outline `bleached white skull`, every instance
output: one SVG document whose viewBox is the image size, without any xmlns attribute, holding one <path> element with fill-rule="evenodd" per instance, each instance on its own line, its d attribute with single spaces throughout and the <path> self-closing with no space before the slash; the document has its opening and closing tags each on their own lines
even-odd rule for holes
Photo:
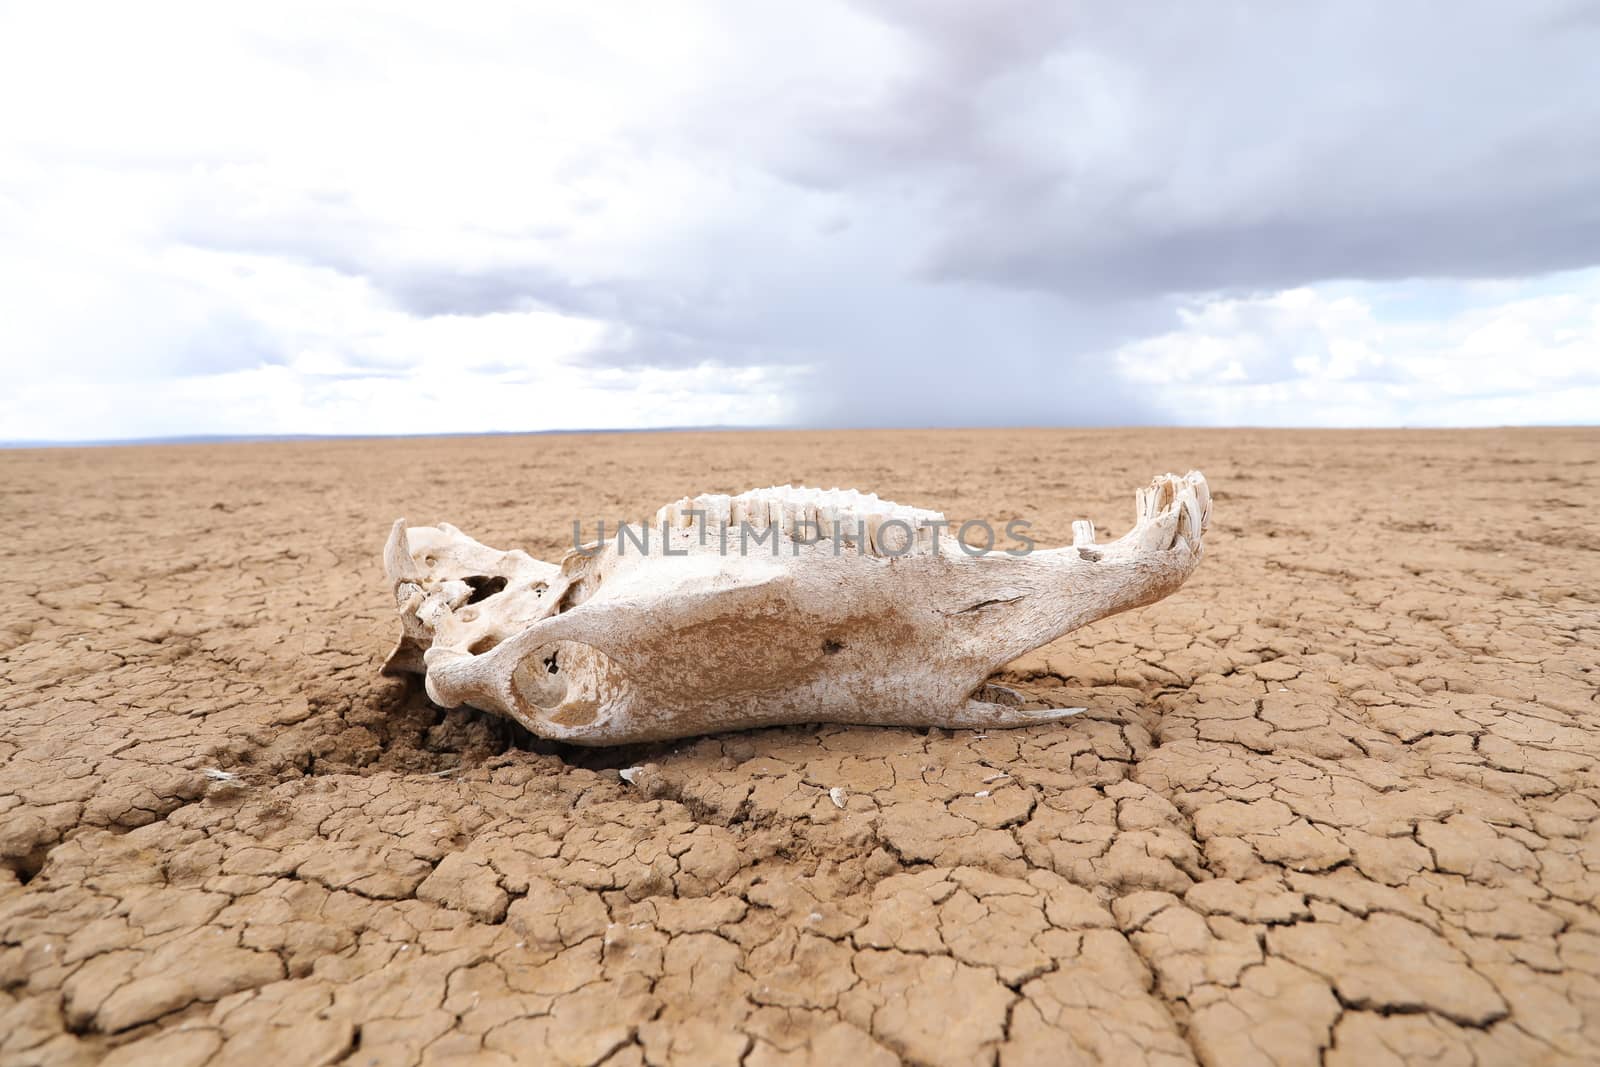
<svg viewBox="0 0 1600 1067">
<path fill-rule="evenodd" d="M 410 528 L 396 521 L 384 554 L 404 629 L 385 671 L 423 673 L 430 698 L 446 707 L 468 705 L 511 718 L 539 736 L 585 745 L 631 743 L 766 725 L 815 722 L 967 728 L 1031 725 L 1083 709 L 1030 710 L 987 678 L 1008 662 L 1093 620 L 1154 602 L 1179 588 L 1199 562 L 1212 502 L 1202 474 L 1160 476 L 1137 494 L 1137 523 L 1123 538 L 1097 545 L 1089 522 L 1075 522 L 1073 546 L 1029 552 L 1019 540 L 982 552 L 989 534 L 959 542 L 939 513 L 900 507 L 853 491 L 777 488 L 686 498 L 662 509 L 647 536 L 641 527 L 566 555 L 559 565 L 484 546 L 449 525 Z"/>
</svg>

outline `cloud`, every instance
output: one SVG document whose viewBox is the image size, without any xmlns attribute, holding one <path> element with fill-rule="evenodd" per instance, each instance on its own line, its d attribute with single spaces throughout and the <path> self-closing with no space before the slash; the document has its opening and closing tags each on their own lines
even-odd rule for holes
<svg viewBox="0 0 1600 1067">
<path fill-rule="evenodd" d="M 1233 4 L 1223 11 L 1192 4 L 1064 5 L 1028 0 L 998 14 L 992 6 L 867 4 L 902 30 L 918 58 L 868 106 L 814 133 L 812 169 L 838 187 L 917 176 L 945 209 L 945 224 L 933 235 L 924 269 L 933 278 L 971 280 L 1090 298 L 1286 287 L 1329 278 L 1494 277 L 1592 266 L 1600 244 L 1600 76 L 1590 58 L 1600 46 L 1600 19 L 1578 17 L 1593 5 L 1565 3 L 1427 5 L 1354 2 L 1315 12 L 1266 3 Z"/>
<path fill-rule="evenodd" d="M 1600 400 L 1600 269 L 1534 283 L 1496 284 L 1470 294 L 1451 284 L 1414 285 L 1404 294 L 1373 285 L 1345 286 L 1343 292 L 1301 288 L 1258 297 L 1199 300 L 1179 311 L 1179 328 L 1120 347 L 1112 356 L 1123 376 L 1164 393 L 1174 406 L 1166 415 L 1188 423 L 1216 425 L 1345 426 L 1400 424 L 1424 426 L 1577 423 L 1592 420 Z"/>
<path fill-rule="evenodd" d="M 396 4 L 375 16 L 291 1 L 272 18 L 213 4 L 175 3 L 160 17 L 121 5 L 8 7 L 0 17 L 0 93 L 33 102 L 0 122 L 0 363 L 30 391 L 0 398 L 0 437 L 335 428 L 414 431 L 403 393 L 428 396 L 434 430 L 550 428 L 580 415 L 602 425 L 771 422 L 816 425 L 1090 424 L 1213 419 L 1218 411 L 1256 412 L 1277 389 L 1305 422 L 1340 421 L 1360 409 L 1334 397 L 1389 389 L 1371 419 L 1517 418 L 1528 391 L 1504 375 L 1497 395 L 1432 404 L 1449 375 L 1418 369 L 1474 357 L 1459 324 L 1502 299 L 1470 279 L 1576 278 L 1600 261 L 1600 21 L 1584 3 L 1345 4 L 1317 10 L 1252 1 L 1214 10 L 1174 2 L 1107 5 L 826 0 L 791 13 L 761 5 Z M 1459 306 L 1429 310 L 1403 345 L 1389 304 L 1416 284 Z M 101 396 L 113 381 L 152 404 L 137 414 Z M 1197 414 L 1196 389 L 1224 405 Z"/>
</svg>

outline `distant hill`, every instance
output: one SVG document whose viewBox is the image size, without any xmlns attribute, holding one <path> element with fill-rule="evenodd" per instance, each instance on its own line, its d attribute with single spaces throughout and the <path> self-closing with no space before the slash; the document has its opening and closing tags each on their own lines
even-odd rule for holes
<svg viewBox="0 0 1600 1067">
<path fill-rule="evenodd" d="M 748 427 L 712 425 L 629 428 L 601 427 L 591 428 L 513 431 L 481 431 L 428 434 L 207 434 L 129 438 L 74 440 L 0 440 L 0 449 L 85 447 L 282 442 L 300 441 L 385 440 L 416 437 L 437 437 L 444 438 L 649 433 L 703 432 L 787 430 L 795 427 Z"/>
</svg>

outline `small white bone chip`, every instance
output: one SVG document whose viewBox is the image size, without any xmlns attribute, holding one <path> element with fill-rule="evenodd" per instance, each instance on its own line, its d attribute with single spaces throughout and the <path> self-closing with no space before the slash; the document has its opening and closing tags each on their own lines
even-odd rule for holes
<svg viewBox="0 0 1600 1067">
<path fill-rule="evenodd" d="M 845 808 L 848 795 L 847 791 L 841 787 L 834 787 L 829 790 L 828 795 L 833 804 L 840 809 Z"/>
<path fill-rule="evenodd" d="M 620 769 L 618 773 L 621 780 L 630 785 L 635 784 L 638 778 L 642 773 L 644 768 L 641 766 L 634 766 L 626 768 Z"/>
<path fill-rule="evenodd" d="M 1009 553 L 1004 535 L 976 555 L 958 549 L 941 512 L 906 507 L 854 490 L 776 486 L 738 494 L 684 496 L 657 511 L 654 529 L 608 530 L 553 564 L 479 543 L 449 524 L 411 527 L 399 519 L 389 532 L 382 558 L 402 628 L 384 671 L 422 675 L 429 699 L 444 707 L 469 706 L 509 718 L 543 738 L 590 746 L 659 741 L 738 729 L 815 722 L 981 731 L 1054 722 L 1084 709 L 1034 707 L 988 679 L 1017 658 L 1095 620 L 1155 602 L 1177 590 L 1199 565 L 1214 503 L 1202 474 L 1161 475 L 1136 494 L 1136 523 L 1121 539 L 1097 544 L 1089 521 L 1075 522 L 1071 546 Z M 645 768 L 629 766 L 617 774 L 631 785 Z M 842 809 L 847 793 L 835 788 L 829 799 Z M 981 533 L 965 543 L 982 548 Z"/>
</svg>

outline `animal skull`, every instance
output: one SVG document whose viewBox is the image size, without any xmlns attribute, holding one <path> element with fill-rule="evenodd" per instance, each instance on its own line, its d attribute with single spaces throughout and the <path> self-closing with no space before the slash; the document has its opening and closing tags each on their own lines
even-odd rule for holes
<svg viewBox="0 0 1600 1067">
<path fill-rule="evenodd" d="M 1198 564 L 1212 503 L 1202 474 L 1160 476 L 1137 494 L 1137 524 L 1123 538 L 1097 546 L 1090 522 L 1075 522 L 1072 547 L 969 555 L 949 534 L 939 543 L 942 514 L 897 506 L 867 494 L 782 487 L 684 499 L 659 510 L 647 552 L 633 536 L 568 552 L 559 565 L 482 545 L 452 526 L 393 528 L 384 554 L 404 632 L 384 671 L 423 673 L 429 698 L 445 707 L 468 705 L 511 718 L 540 736 L 582 745 L 633 743 L 758 726 L 819 722 L 991 729 L 1052 721 L 1084 709 L 1025 710 L 1014 694 L 985 680 L 1004 664 L 1089 622 L 1151 603 L 1178 589 Z"/>
</svg>

